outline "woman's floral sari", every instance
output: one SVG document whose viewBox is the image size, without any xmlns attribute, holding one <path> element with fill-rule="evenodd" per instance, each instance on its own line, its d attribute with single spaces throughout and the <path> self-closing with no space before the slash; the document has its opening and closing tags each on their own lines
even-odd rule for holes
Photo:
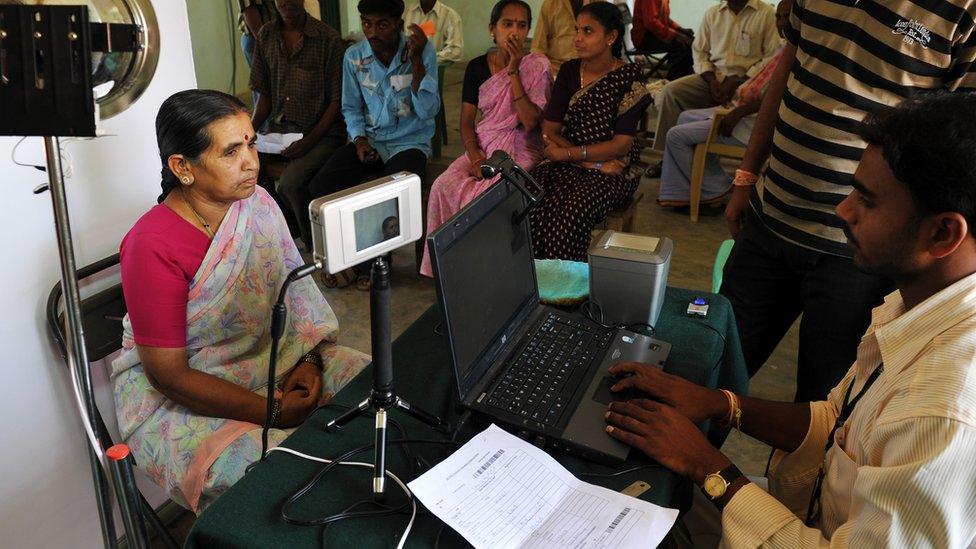
<svg viewBox="0 0 976 549">
<path fill-rule="evenodd" d="M 190 367 L 263 395 L 266 389 L 270 348 L 270 312 L 286 274 L 303 263 L 280 211 L 268 193 L 259 187 L 251 197 L 236 202 L 226 214 L 199 269 L 189 287 L 187 311 L 187 354 Z M 245 422 L 197 415 L 153 388 L 142 368 L 128 317 L 124 318 L 123 352 L 111 365 L 119 427 L 123 439 L 130 447 L 139 466 L 176 501 L 197 513 L 243 475 L 245 467 L 260 456 L 260 426 Z M 290 371 L 303 355 L 314 348 L 324 356 L 326 366 L 323 376 L 323 390 L 334 394 L 369 362 L 369 356 L 335 345 L 339 326 L 332 310 L 310 276 L 291 284 L 288 293 L 288 323 L 278 351 L 279 379 Z M 280 443 L 290 431 L 272 430 L 271 444 Z"/>
</svg>

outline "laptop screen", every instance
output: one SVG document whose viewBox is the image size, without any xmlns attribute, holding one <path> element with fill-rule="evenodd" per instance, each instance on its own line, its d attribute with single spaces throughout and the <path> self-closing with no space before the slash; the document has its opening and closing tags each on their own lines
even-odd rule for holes
<svg viewBox="0 0 976 549">
<path fill-rule="evenodd" d="M 517 223 L 513 220 L 525 207 L 524 198 L 518 190 L 506 182 L 494 185 L 448 221 L 429 238 L 431 256 L 445 323 L 445 333 L 449 338 L 461 399 L 465 398 L 471 387 L 481 379 L 497 352 L 513 334 L 515 317 L 534 309 L 539 300 L 527 216 Z"/>
</svg>

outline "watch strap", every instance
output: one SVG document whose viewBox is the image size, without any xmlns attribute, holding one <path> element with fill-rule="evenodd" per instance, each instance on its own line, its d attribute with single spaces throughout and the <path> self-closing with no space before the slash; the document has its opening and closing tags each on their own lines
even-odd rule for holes
<svg viewBox="0 0 976 549">
<path fill-rule="evenodd" d="M 727 485 L 726 489 L 736 480 L 744 476 L 742 472 L 733 464 L 714 474 L 720 475 Z M 722 498 L 722 495 L 714 499 L 702 486 L 702 491 L 707 498 L 712 501 L 715 502 Z"/>
</svg>

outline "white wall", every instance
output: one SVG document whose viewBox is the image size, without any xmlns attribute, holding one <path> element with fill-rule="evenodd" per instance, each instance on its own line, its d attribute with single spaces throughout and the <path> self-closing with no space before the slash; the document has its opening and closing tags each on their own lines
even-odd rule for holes
<svg viewBox="0 0 976 549">
<path fill-rule="evenodd" d="M 3 260 L 0 302 L 6 314 L 0 315 L 0 364 L 5 378 L 0 387 L 0 433 L 6 447 L 0 465 L 0 544 L 5 547 L 97 547 L 102 545 L 92 482 L 80 424 L 71 400 L 65 369 L 46 331 L 44 308 L 47 295 L 60 276 L 50 194 L 35 195 L 30 191 L 47 178 L 42 172 L 14 165 L 10 160 L 11 151 L 18 138 L 0 137 L 0 231 Z M 74 161 L 74 176 L 66 184 L 78 266 L 84 265 L 116 252 L 121 237 L 141 213 L 153 205 L 158 192 L 160 166 L 154 132 L 154 117 L 162 101 L 175 91 L 195 87 L 186 8 L 182 2 L 154 0 L 161 36 L 161 54 L 155 78 L 143 96 L 127 111 L 103 123 L 104 130 L 117 136 L 67 144 Z M 29 138 L 17 151 L 18 161 L 43 165 L 43 151 L 39 138 Z"/>
</svg>

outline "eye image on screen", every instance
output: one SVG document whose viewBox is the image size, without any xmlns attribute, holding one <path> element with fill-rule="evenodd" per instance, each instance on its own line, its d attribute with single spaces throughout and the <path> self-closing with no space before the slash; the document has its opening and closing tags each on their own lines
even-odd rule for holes
<svg viewBox="0 0 976 549">
<path fill-rule="evenodd" d="M 359 210 L 353 213 L 355 229 L 356 245 L 357 252 L 371 247 L 400 235 L 398 201 L 397 197 Z"/>
</svg>

